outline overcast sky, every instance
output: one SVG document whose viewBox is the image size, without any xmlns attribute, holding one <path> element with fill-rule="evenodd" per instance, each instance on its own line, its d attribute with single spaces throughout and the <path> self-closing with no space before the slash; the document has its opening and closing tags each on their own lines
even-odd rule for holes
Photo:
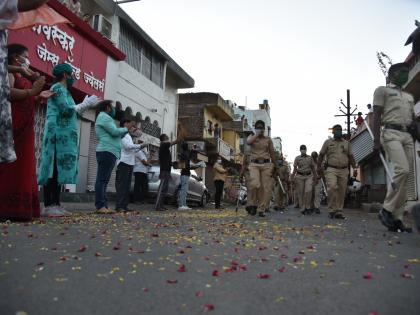
<svg viewBox="0 0 420 315">
<path fill-rule="evenodd" d="M 176 62 L 194 78 L 196 86 L 192 91 L 215 92 L 239 105 L 245 105 L 245 98 L 249 109 L 257 108 L 263 99 L 268 99 L 271 107 L 272 136 L 280 136 L 283 140 L 283 150 L 290 162 L 298 154 L 300 144 L 306 144 L 309 152 L 320 149 L 330 132 L 328 128 L 337 122 L 344 125 L 345 119 L 335 118 L 341 97 L 345 101 L 347 88 L 351 89 L 353 106 L 357 104 L 363 113 L 367 113 L 366 104 L 371 103 L 374 89 L 385 81 L 377 63 L 376 51 L 384 51 L 396 62 L 404 61 L 412 46 L 403 47 L 408 36 L 414 29 L 414 19 L 420 19 L 420 0 L 302 0 L 296 1 L 268 0 L 143 0 L 121 6 Z"/>
</svg>

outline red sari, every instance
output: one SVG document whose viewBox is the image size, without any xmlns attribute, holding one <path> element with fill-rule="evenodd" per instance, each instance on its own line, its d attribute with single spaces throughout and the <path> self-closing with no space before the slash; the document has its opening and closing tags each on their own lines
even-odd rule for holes
<svg viewBox="0 0 420 315">
<path fill-rule="evenodd" d="M 34 127 L 35 107 L 35 98 L 31 97 L 18 102 L 12 102 L 12 114 L 13 134 L 15 149 L 17 157 L 17 161 L 6 164 L 0 164 L 0 219 L 4 220 L 7 219 L 24 221 L 39 217 L 40 215 L 40 206 L 38 194 L 38 187 L 36 177 L 36 164 L 34 143 L 35 139 Z M 15 82 L 14 87 L 18 89 L 32 89 L 32 83 L 22 76 L 15 74 Z"/>
</svg>

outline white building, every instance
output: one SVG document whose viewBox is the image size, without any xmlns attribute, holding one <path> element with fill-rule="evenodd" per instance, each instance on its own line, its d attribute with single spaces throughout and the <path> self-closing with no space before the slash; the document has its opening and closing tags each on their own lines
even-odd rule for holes
<svg viewBox="0 0 420 315">
<path fill-rule="evenodd" d="M 280 137 L 276 137 L 272 138 L 272 139 L 275 152 L 276 151 L 280 153 L 282 153 L 282 141 Z"/>
<path fill-rule="evenodd" d="M 263 103 L 259 105 L 259 109 L 248 109 L 244 106 L 233 107 L 234 111 L 235 120 L 242 120 L 242 116 L 247 122 L 253 129 L 255 126 L 255 121 L 261 120 L 265 122 L 266 130 L 266 135 L 271 137 L 271 126 L 270 107 L 267 100 L 264 100 Z"/>
<path fill-rule="evenodd" d="M 125 116 L 134 117 L 138 123 L 143 133 L 142 139 L 151 144 L 152 151 L 156 151 L 159 144 L 159 135 L 164 132 L 172 139 L 176 139 L 177 127 L 178 99 L 178 89 L 194 87 L 194 80 L 149 36 L 117 5 L 111 0 L 81 0 L 83 15 L 90 15 L 89 22 L 94 29 L 110 39 L 126 56 L 125 61 L 118 62 L 108 57 L 104 98 L 120 102 L 117 118 Z M 96 176 L 97 166 L 95 153 L 96 139 L 94 130 L 95 114 L 92 112 L 85 115 L 81 128 L 82 139 L 81 144 L 81 152 L 86 152 L 87 156 L 81 156 L 80 173 L 85 175 L 80 178 L 76 191 L 81 192 L 93 189 Z M 109 189 L 113 190 L 114 181 L 112 177 Z M 174 159 L 177 152 L 172 152 Z"/>
</svg>

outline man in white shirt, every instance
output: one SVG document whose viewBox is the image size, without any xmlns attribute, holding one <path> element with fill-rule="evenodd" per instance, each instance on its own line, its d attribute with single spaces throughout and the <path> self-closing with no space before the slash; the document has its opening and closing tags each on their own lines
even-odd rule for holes
<svg viewBox="0 0 420 315">
<path fill-rule="evenodd" d="M 116 211 L 128 211 L 128 205 L 130 200 L 130 196 L 131 180 L 133 172 L 133 168 L 135 164 L 135 154 L 141 150 L 142 146 L 138 144 L 133 143 L 132 137 L 129 132 L 122 138 L 121 143 L 121 158 L 117 161 L 116 182 L 115 184 L 116 188 Z M 125 127 L 130 130 L 134 125 L 135 127 L 135 122 L 128 119 L 122 119 L 120 122 L 120 127 Z"/>
<path fill-rule="evenodd" d="M 139 203 L 143 203 L 147 197 L 148 189 L 148 172 L 151 165 L 148 161 L 148 153 L 146 148 L 141 149 L 143 150 L 138 151 L 135 155 L 135 163 L 133 171 L 135 179 L 134 188 L 134 201 Z"/>
</svg>

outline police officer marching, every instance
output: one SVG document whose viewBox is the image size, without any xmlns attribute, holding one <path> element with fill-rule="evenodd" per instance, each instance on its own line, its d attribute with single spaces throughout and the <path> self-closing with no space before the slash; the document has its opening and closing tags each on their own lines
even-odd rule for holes
<svg viewBox="0 0 420 315">
<path fill-rule="evenodd" d="M 275 173 L 275 177 L 274 199 L 276 204 L 273 210 L 279 211 L 283 211 L 287 207 L 288 203 L 288 196 L 287 192 L 289 184 L 289 174 L 290 176 L 289 168 L 287 164 L 282 155 L 280 155 L 277 161 L 277 167 L 278 167 L 276 175 Z M 279 182 L 279 181 L 281 181 L 281 186 Z"/>
<path fill-rule="evenodd" d="M 413 154 L 414 144 L 412 136 L 409 132 L 414 120 L 414 99 L 412 95 L 402 90 L 402 88 L 408 80 L 409 69 L 407 64 L 403 63 L 391 65 L 388 72 L 388 85 L 379 87 L 375 90 L 373 102 L 374 118 L 374 125 L 373 129 L 374 139 L 374 151 L 379 153 L 382 147 L 385 150 L 387 157 L 394 166 L 393 182 L 395 183 L 396 189 L 391 188 L 389 184 L 384 202 L 383 207 L 379 214 L 379 218 L 382 224 L 387 227 L 390 231 L 412 232 L 411 228 L 405 226 L 403 222 L 403 218 L 407 197 L 407 181 L 413 165 Z M 383 125 L 382 134 L 380 130 Z"/>
<path fill-rule="evenodd" d="M 248 167 L 249 171 L 249 182 L 247 186 L 249 190 L 247 195 L 248 203 L 246 209 L 249 214 L 254 215 L 258 212 L 260 217 L 265 217 L 265 210 L 268 209 L 272 195 L 273 181 L 273 175 L 277 170 L 276 164 L 272 164 L 276 161 L 272 139 L 264 135 L 265 127 L 264 121 L 258 120 L 255 124 L 255 135 L 251 135 L 247 138 L 247 142 L 250 147 L 250 162 Z"/>
<path fill-rule="evenodd" d="M 327 182 L 329 217 L 333 219 L 346 219 L 342 212 L 343 210 L 346 191 L 349 173 L 348 168 L 349 164 L 351 164 L 353 168 L 356 168 L 356 162 L 355 162 L 350 143 L 343 138 L 342 128 L 341 125 L 335 125 L 332 130 L 333 134 L 333 138 L 325 141 L 321 149 L 317 162 L 317 171 L 319 176 L 322 177 L 324 170 L 322 163 L 325 156 L 326 162 L 326 166 L 325 177 Z"/>
<path fill-rule="evenodd" d="M 313 160 L 311 156 L 307 155 L 307 149 L 305 145 L 301 145 L 300 148 L 301 155 L 296 157 L 294 163 L 294 167 L 292 176 L 292 180 L 296 180 L 296 184 L 298 193 L 298 201 L 302 214 L 307 215 L 312 213 L 311 203 L 312 195 L 312 186 L 315 179 L 315 168 Z"/>
<path fill-rule="evenodd" d="M 317 174 L 317 177 L 313 180 L 315 180 L 313 186 L 312 206 L 316 214 L 320 214 L 320 208 L 321 196 L 320 198 L 322 182 L 322 177 Z M 315 151 L 311 153 L 311 156 L 315 164 L 316 165 L 317 165 L 318 157 L 318 153 Z"/>
</svg>

